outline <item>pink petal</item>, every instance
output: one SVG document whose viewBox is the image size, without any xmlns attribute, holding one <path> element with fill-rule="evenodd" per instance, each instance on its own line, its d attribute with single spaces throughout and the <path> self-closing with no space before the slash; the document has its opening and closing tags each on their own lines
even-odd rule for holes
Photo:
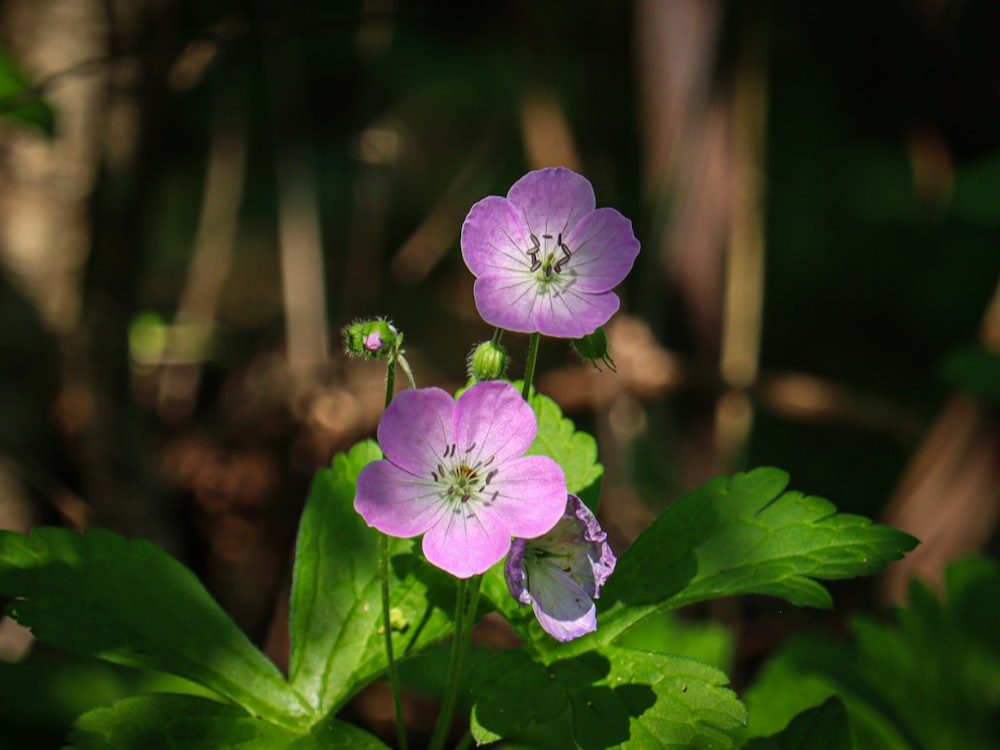
<svg viewBox="0 0 1000 750">
<path fill-rule="evenodd" d="M 489 196 L 472 205 L 461 230 L 461 247 L 463 258 L 470 271 L 476 276 L 507 269 L 529 269 L 532 262 L 527 254 L 534 244 L 530 237 L 530 232 L 521 211 L 508 200 L 498 196 Z"/>
<path fill-rule="evenodd" d="M 587 593 L 568 577 L 563 575 L 552 564 L 541 564 L 533 567 L 531 580 L 529 586 L 533 610 L 542 628 L 557 640 L 564 642 L 572 640 L 595 630 L 597 626 L 596 607 Z"/>
<path fill-rule="evenodd" d="M 365 466 L 358 476 L 353 508 L 363 517 L 367 524 L 391 536 L 406 538 L 422 534 L 434 525 L 448 506 L 440 497 L 440 487 L 429 478 L 420 479 L 394 465 L 389 460 L 379 460 Z"/>
<path fill-rule="evenodd" d="M 607 292 L 622 282 L 629 272 L 640 249 L 640 245 L 634 234 L 631 222 L 616 210 L 612 208 L 600 208 L 586 215 L 564 236 L 564 241 L 571 249 L 572 257 L 567 269 L 575 273 L 576 290 L 584 292 Z"/>
<path fill-rule="evenodd" d="M 529 539 L 546 533 L 559 521 L 565 509 L 567 493 L 564 473 L 560 466 L 549 457 L 533 455 L 507 461 L 500 468 L 496 477 L 482 494 L 498 493 L 490 508 L 507 526 L 511 536 Z"/>
<path fill-rule="evenodd" d="M 425 388 L 405 391 L 396 396 L 385 411 L 380 421 L 377 432 L 379 445 L 386 457 L 399 467 L 416 475 L 429 477 L 429 471 L 442 461 L 442 454 L 452 441 L 450 430 L 455 405 L 454 398 L 440 388 Z"/>
<path fill-rule="evenodd" d="M 478 277 L 473 288 L 477 308 L 484 321 L 491 325 L 511 331 L 530 333 L 535 331 L 533 309 L 537 301 L 537 282 L 532 275 L 526 273 L 521 275 Z"/>
<path fill-rule="evenodd" d="M 523 455 L 534 440 L 537 430 L 537 419 L 532 409 L 524 400 L 513 386 L 503 381 L 488 381 L 474 384 L 462 394 L 456 403 L 452 432 L 458 451 L 468 453 L 469 464 L 476 464 L 492 459 L 491 466 L 498 467 L 509 459 Z"/>
<path fill-rule="evenodd" d="M 607 292 L 600 294 L 578 293 L 575 287 L 571 287 L 558 294 L 550 293 L 540 298 L 534 308 L 534 329 L 546 335 L 564 338 L 578 338 L 591 333 L 609 320 L 619 308 L 620 300 L 614 292 Z"/>
<path fill-rule="evenodd" d="M 592 186 L 586 178 L 566 168 L 558 167 L 528 172 L 509 189 L 507 199 L 522 211 L 531 232 L 536 235 L 565 233 L 586 214 L 594 210 L 596 202 Z"/>
<path fill-rule="evenodd" d="M 430 563 L 460 578 L 464 578 L 483 573 L 504 557 L 510 546 L 510 531 L 491 514 L 480 508 L 474 513 L 471 508 L 461 509 L 457 512 L 450 512 L 425 534 L 422 545 L 424 555 Z"/>
</svg>

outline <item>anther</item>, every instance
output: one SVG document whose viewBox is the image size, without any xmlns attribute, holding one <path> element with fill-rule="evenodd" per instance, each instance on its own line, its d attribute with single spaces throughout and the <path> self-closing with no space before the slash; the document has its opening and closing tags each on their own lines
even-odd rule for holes
<svg viewBox="0 0 1000 750">
<path fill-rule="evenodd" d="M 498 472 L 496 468 L 487 473 L 484 481 L 484 485 L 488 485 Z"/>
</svg>

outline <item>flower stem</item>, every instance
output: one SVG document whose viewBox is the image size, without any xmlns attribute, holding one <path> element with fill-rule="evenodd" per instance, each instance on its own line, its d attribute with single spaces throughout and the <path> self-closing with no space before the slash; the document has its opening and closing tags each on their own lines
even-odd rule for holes
<svg viewBox="0 0 1000 750">
<path fill-rule="evenodd" d="M 457 585 L 455 610 L 454 615 L 454 631 L 445 691 L 445 697 L 428 746 L 429 750 L 439 750 L 443 747 L 449 731 L 457 695 L 457 686 L 460 681 L 458 672 L 459 656 L 463 640 L 467 583 L 467 579 L 459 579 Z"/>
<path fill-rule="evenodd" d="M 408 745 L 399 678 L 394 655 L 390 612 L 389 565 L 389 537 L 380 533 L 380 566 L 382 613 L 382 627 L 384 631 L 388 671 L 393 702 L 398 743 L 400 750 L 408 750 Z M 386 408 L 390 404 L 394 392 L 395 370 L 398 355 L 389 356 L 387 366 L 385 404 Z M 412 379 L 408 366 L 404 365 L 404 372 Z"/>
<path fill-rule="evenodd" d="M 534 375 L 541 334 L 537 332 L 533 332 L 530 337 L 522 391 L 522 396 L 526 401 L 529 399 L 530 391 Z"/>
</svg>

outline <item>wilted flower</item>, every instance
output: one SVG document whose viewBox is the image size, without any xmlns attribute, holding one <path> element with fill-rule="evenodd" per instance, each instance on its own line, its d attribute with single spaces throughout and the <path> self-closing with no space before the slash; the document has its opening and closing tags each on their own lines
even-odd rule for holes
<svg viewBox="0 0 1000 750">
<path fill-rule="evenodd" d="M 592 600 L 598 598 L 600 589 L 616 567 L 616 559 L 607 542 L 607 536 L 592 513 L 576 495 L 569 495 L 563 516 L 550 531 L 534 539 L 514 539 L 505 564 L 505 576 L 510 594 L 522 604 L 530 604 L 542 628 L 559 641 L 569 641 L 597 629 L 596 608 Z"/>
<path fill-rule="evenodd" d="M 586 178 L 562 167 L 529 172 L 511 187 L 506 197 L 487 196 L 472 207 L 462 227 L 461 242 L 463 258 L 476 278 L 474 292 L 477 308 L 485 321 L 502 329 L 576 339 L 594 331 L 618 311 L 620 300 L 612 290 L 626 277 L 640 249 L 630 221 L 613 208 L 597 208 L 593 188 Z"/>
<path fill-rule="evenodd" d="M 378 428 L 378 441 L 386 458 L 367 465 L 358 476 L 354 506 L 368 524 L 389 535 L 404 538 L 424 534 L 422 545 L 427 561 L 462 579 L 485 571 L 508 552 L 512 536 L 534 537 L 546 533 L 559 519 L 565 506 L 566 486 L 563 470 L 549 457 L 523 455 L 534 440 L 538 425 L 533 410 L 507 381 L 487 381 L 471 386 L 456 400 L 439 388 L 408 390 L 396 396 L 384 413 Z"/>
</svg>

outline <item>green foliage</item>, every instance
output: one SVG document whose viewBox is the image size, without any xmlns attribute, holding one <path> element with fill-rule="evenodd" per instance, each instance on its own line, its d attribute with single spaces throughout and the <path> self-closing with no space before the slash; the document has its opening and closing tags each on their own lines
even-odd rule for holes
<svg viewBox="0 0 1000 750">
<path fill-rule="evenodd" d="M 995 406 L 1000 405 L 1000 355 L 981 347 L 969 346 L 951 353 L 945 360 L 941 368 L 941 374 L 944 379 L 967 394 Z"/>
<path fill-rule="evenodd" d="M 336 711 L 351 696 L 387 668 L 381 624 L 381 600 L 379 570 L 380 534 L 367 526 L 353 508 L 356 476 L 366 464 L 383 456 L 374 442 L 366 441 L 335 457 L 332 468 L 317 473 L 300 526 L 291 600 L 291 636 L 290 683 L 311 701 L 322 716 Z M 414 540 L 389 539 L 391 604 L 407 625 L 393 636 L 396 657 L 408 655 L 451 632 L 454 586 L 452 578 L 422 561 L 414 552 Z"/>
<path fill-rule="evenodd" d="M 568 491 L 578 495 L 599 480 L 603 473 L 603 467 L 597 460 L 597 447 L 595 439 L 587 433 L 576 430 L 573 422 L 565 417 L 557 404 L 543 394 L 533 393 L 529 401 L 536 414 L 538 422 L 538 433 L 527 454 L 546 455 L 558 462 L 565 472 Z"/>
<path fill-rule="evenodd" d="M 853 750 L 854 744 L 846 711 L 842 703 L 835 697 L 827 700 L 821 705 L 803 712 L 794 718 L 784 730 L 777 734 L 764 738 L 753 739 L 744 746 L 745 750 Z"/>
<path fill-rule="evenodd" d="M 247 638 L 214 601 L 191 571 L 145 540 L 129 540 L 106 530 L 91 529 L 81 537 L 66 529 L 36 528 L 30 538 L 10 531 L 0 531 L 0 593 L 17 597 L 7 611 L 43 641 L 79 653 L 121 664 L 169 672 L 205 686 L 255 714 L 269 715 L 290 723 L 309 714 L 309 708 L 299 695 L 289 689 L 275 666 Z"/>
<path fill-rule="evenodd" d="M 873 573 L 914 547 L 918 541 L 894 528 L 874 524 L 860 516 L 838 514 L 828 501 L 794 492 L 783 492 L 789 480 L 785 472 L 765 467 L 729 479 L 716 478 L 677 501 L 635 540 L 620 560 L 601 597 L 599 608 L 604 610 L 601 630 L 606 640 L 651 613 L 717 597 L 749 593 L 773 595 L 800 606 L 831 607 L 830 593 L 815 580 L 841 579 Z"/>
<path fill-rule="evenodd" d="M 607 748 L 626 746 L 650 748 L 685 747 L 732 747 L 732 741 L 726 731 L 745 722 L 745 710 L 734 694 L 723 686 L 727 681 L 725 675 L 709 666 L 690 659 L 610 646 L 600 652 L 588 651 L 563 659 L 542 661 L 519 650 L 506 651 L 477 666 L 473 673 L 475 704 L 472 717 L 472 734 L 480 744 L 517 734 L 533 725 L 554 721 L 567 714 L 573 737 L 562 737 L 560 747 Z"/>
<path fill-rule="evenodd" d="M 51 106 L 37 94 L 32 92 L 29 80 L 4 47 L 0 45 L 0 117 L 15 122 L 36 127 L 49 136 L 54 135 L 55 119 Z"/>
<path fill-rule="evenodd" d="M 1000 640 L 1000 573 L 994 563 L 977 559 L 954 564 L 947 571 L 945 601 L 940 601 L 920 582 L 911 585 L 909 606 L 896 612 L 894 626 L 888 627 L 870 618 L 858 618 L 852 624 L 856 642 L 852 645 L 800 638 L 768 663 L 747 696 L 751 720 L 746 732 L 751 736 L 769 733 L 789 719 L 789 714 L 836 694 L 846 706 L 858 747 L 893 750 L 952 748 L 971 750 L 991 748 L 1000 734 Z"/>
<path fill-rule="evenodd" d="M 238 708 L 195 696 L 159 694 L 125 698 L 107 707 L 93 710 L 79 717 L 69 738 L 69 750 L 170 750 L 210 748 L 221 750 L 375 750 L 386 746 L 373 736 L 346 723 L 335 721 L 323 724 L 316 732 L 303 735 L 247 714 Z"/>
</svg>

